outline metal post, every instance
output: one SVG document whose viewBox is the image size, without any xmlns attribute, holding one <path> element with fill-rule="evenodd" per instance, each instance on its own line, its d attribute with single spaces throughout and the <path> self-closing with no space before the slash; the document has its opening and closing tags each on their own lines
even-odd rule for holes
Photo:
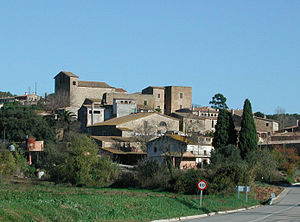
<svg viewBox="0 0 300 222">
<path fill-rule="evenodd" d="M 203 190 L 201 190 L 200 195 L 200 207 L 202 207 L 202 196 Z"/>
<path fill-rule="evenodd" d="M 248 201 L 248 191 L 246 191 L 246 204 Z"/>
</svg>

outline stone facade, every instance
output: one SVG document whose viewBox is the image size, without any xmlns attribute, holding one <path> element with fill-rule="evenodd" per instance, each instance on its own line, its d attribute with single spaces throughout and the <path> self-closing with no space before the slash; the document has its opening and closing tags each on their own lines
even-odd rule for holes
<svg viewBox="0 0 300 222">
<path fill-rule="evenodd" d="M 205 163 L 209 165 L 210 161 L 211 152 L 214 148 L 210 145 L 191 144 L 187 138 L 177 135 L 166 135 L 161 137 L 160 137 L 148 142 L 147 147 L 147 155 L 149 159 L 158 161 L 158 162 L 162 163 L 169 159 L 172 161 L 173 166 L 177 166 L 181 169 L 194 168 L 199 167 Z"/>
<path fill-rule="evenodd" d="M 185 133 L 185 134 L 189 134 L 191 132 L 195 132 L 203 134 L 207 132 L 214 131 L 215 131 L 215 126 L 217 122 L 217 117 L 200 116 L 192 114 L 193 113 L 186 113 L 176 112 L 170 115 L 172 116 L 179 119 L 180 120 L 179 129 L 181 131 Z"/>
<path fill-rule="evenodd" d="M 168 86 L 166 87 L 165 88 L 165 114 L 169 115 L 177 110 L 184 109 L 192 109 L 192 87 L 174 86 Z"/>
<path fill-rule="evenodd" d="M 77 115 L 77 111 L 79 110 L 83 103 L 86 98 L 92 98 L 101 99 L 103 98 L 103 94 L 118 91 L 116 88 L 112 87 L 107 84 L 103 82 L 99 82 L 79 81 L 78 79 L 79 77 L 70 72 L 62 71 L 54 77 L 55 81 L 55 93 L 62 96 L 61 97 L 66 97 L 65 106 L 69 108 L 67 109 L 73 112 Z"/>
<path fill-rule="evenodd" d="M 178 119 L 167 116 L 154 112 L 152 113 L 138 113 L 125 116 L 118 118 L 114 118 L 106 121 L 102 123 L 95 124 L 89 127 L 91 135 L 100 136 L 122 136 L 122 131 L 124 132 L 123 135 L 124 137 L 127 132 L 128 137 L 134 134 L 143 134 L 146 129 L 148 134 L 154 135 L 158 134 L 163 133 L 167 131 L 179 131 L 179 121 Z"/>
<path fill-rule="evenodd" d="M 142 94 L 146 94 L 153 95 L 153 108 L 158 111 L 162 113 L 164 113 L 165 101 L 165 89 L 164 87 L 150 86 L 142 90 Z"/>
</svg>

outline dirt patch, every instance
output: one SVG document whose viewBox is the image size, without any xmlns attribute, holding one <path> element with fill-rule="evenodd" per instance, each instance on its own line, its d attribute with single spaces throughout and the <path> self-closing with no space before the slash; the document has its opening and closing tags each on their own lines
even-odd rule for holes
<svg viewBox="0 0 300 222">
<path fill-rule="evenodd" d="M 283 189 L 282 187 L 272 186 L 257 186 L 255 187 L 255 191 L 256 199 L 257 199 L 261 201 L 265 201 L 271 198 L 271 193 L 275 193 L 276 197 L 277 196 L 283 191 Z"/>
</svg>

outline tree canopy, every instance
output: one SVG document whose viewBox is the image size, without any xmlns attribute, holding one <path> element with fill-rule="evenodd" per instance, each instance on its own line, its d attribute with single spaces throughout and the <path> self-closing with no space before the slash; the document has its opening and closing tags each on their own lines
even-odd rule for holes
<svg viewBox="0 0 300 222">
<path fill-rule="evenodd" d="M 213 96 L 215 97 L 212 97 L 212 101 L 209 102 L 210 105 L 211 103 L 211 107 L 217 109 L 228 109 L 228 107 L 226 103 L 227 99 L 226 98 L 223 94 L 219 93 L 218 93 Z"/>
<path fill-rule="evenodd" d="M 242 119 L 241 126 L 241 130 L 239 136 L 239 147 L 241 152 L 241 156 L 242 156 L 244 160 L 247 156 L 247 155 L 254 151 L 258 150 L 257 137 L 257 133 L 256 126 L 254 120 L 250 101 L 247 98 L 244 103 Z"/>
<path fill-rule="evenodd" d="M 6 92 L 0 91 L 0 98 L 6 97 L 10 97 L 15 96 L 13 94 L 8 91 L 9 92 Z"/>
<path fill-rule="evenodd" d="M 35 110 L 31 107 L 23 106 L 17 103 L 8 103 L 3 106 L 0 110 L 0 127 L 1 137 L 13 141 L 20 142 L 25 140 L 27 135 L 35 137 L 38 140 L 50 140 L 54 139 L 55 135 L 54 130 L 49 126 L 47 121 L 37 114 Z"/>
<path fill-rule="evenodd" d="M 212 144 L 217 151 L 219 149 L 230 144 L 235 145 L 237 140 L 237 135 L 231 113 L 224 109 L 221 109 L 219 112 L 217 123 L 215 127 L 216 131 L 215 130 L 213 142 Z"/>
</svg>

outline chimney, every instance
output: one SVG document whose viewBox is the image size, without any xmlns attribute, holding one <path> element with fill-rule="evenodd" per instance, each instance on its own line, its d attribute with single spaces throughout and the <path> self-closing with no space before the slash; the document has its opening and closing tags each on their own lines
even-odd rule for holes
<svg viewBox="0 0 300 222">
<path fill-rule="evenodd" d="M 297 126 L 300 127 L 300 123 L 298 119 L 297 122 Z"/>
</svg>

